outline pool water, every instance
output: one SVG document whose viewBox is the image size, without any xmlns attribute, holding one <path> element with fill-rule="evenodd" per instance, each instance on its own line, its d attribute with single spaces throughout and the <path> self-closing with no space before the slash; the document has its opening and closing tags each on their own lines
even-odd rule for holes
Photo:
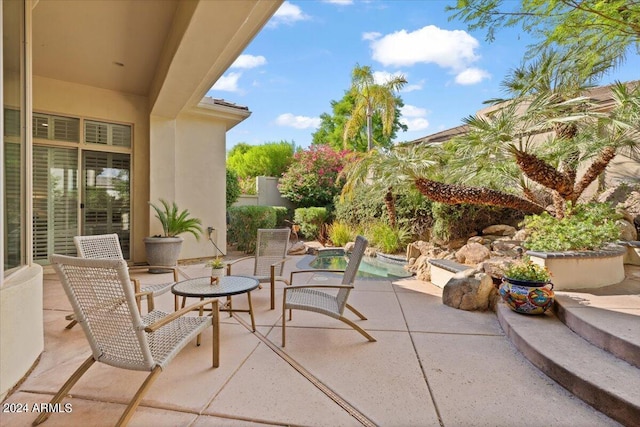
<svg viewBox="0 0 640 427">
<path fill-rule="evenodd" d="M 404 269 L 403 265 L 394 263 L 381 261 L 375 257 L 364 256 L 361 262 L 357 273 L 358 277 L 373 278 L 389 278 L 393 279 L 409 277 L 413 274 Z M 321 269 L 328 269 L 345 270 L 348 258 L 344 253 L 344 249 L 329 249 L 327 250 L 321 250 L 317 256 L 310 264 L 310 268 Z"/>
</svg>

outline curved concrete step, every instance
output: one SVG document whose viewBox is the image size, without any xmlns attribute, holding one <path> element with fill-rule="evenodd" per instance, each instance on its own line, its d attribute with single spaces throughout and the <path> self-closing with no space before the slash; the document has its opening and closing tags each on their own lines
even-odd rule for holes
<svg viewBox="0 0 640 427">
<path fill-rule="evenodd" d="M 518 314 L 509 309 L 503 302 L 497 305 L 497 314 L 501 325 L 506 334 L 519 351 L 539 369 L 574 394 L 595 408 L 621 423 L 628 426 L 637 426 L 640 419 L 640 369 L 591 344 L 572 331 L 552 313 L 536 316 Z"/>
<path fill-rule="evenodd" d="M 591 294 L 558 292 L 556 296 L 555 313 L 559 319 L 573 331 L 592 344 L 635 366 L 640 368 L 640 295 L 629 295 L 619 296 L 620 300 L 615 307 L 607 307 L 594 300 L 595 296 Z"/>
</svg>

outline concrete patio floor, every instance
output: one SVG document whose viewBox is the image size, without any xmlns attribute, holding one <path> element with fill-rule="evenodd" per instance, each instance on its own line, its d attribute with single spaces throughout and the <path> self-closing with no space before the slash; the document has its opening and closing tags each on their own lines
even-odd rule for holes
<svg viewBox="0 0 640 427">
<path fill-rule="evenodd" d="M 248 314 L 222 314 L 220 368 L 211 368 L 211 334 L 204 333 L 202 346 L 188 345 L 157 379 L 132 418 L 131 426 L 257 426 L 261 425 L 328 426 L 597 426 L 620 425 L 581 401 L 538 370 L 515 349 L 502 331 L 494 312 L 464 312 L 441 304 L 441 289 L 430 283 L 407 278 L 398 281 L 359 279 L 349 301 L 369 319 L 357 322 L 379 340 L 372 344 L 342 322 L 314 313 L 294 311 L 293 320 L 287 324 L 287 347 L 280 348 L 282 283 L 277 284 L 276 310 L 269 310 L 269 286 L 252 292 L 257 328 L 256 334 L 250 331 Z M 46 403 L 78 366 L 91 354 L 81 327 L 65 330 L 70 306 L 55 274 L 46 271 L 44 285 L 45 349 L 38 364 L 3 404 L 20 403 L 30 409 L 25 413 L 0 413 L 0 426 L 29 426 L 38 414 L 31 412 L 34 403 Z M 43 426 L 113 426 L 147 374 L 94 364 L 63 401 L 72 411 L 52 414 Z M 181 267 L 188 277 L 209 275 L 202 263 Z M 318 273 L 300 276 L 301 282 L 327 283 L 333 278 Z M 165 311 L 173 311 L 173 295 L 160 295 L 155 304 Z M 287 270 L 297 269 L 309 259 L 299 255 L 287 263 Z M 253 267 L 251 261 L 234 266 L 234 274 L 248 274 Z M 142 281 L 169 281 L 170 275 L 144 275 Z M 247 305 L 245 296 L 233 297 L 236 309 Z"/>
</svg>

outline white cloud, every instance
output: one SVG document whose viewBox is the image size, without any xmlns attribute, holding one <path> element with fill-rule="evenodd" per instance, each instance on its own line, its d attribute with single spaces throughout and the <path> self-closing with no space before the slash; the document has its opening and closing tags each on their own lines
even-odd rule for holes
<svg viewBox="0 0 640 427">
<path fill-rule="evenodd" d="M 362 34 L 362 40 L 374 41 L 375 40 L 379 38 L 382 34 L 378 32 L 367 32 Z"/>
<path fill-rule="evenodd" d="M 238 81 L 242 74 L 238 72 L 231 72 L 219 78 L 211 89 L 214 90 L 234 92 L 238 92 L 239 90 L 238 85 Z"/>
<path fill-rule="evenodd" d="M 247 54 L 243 54 L 238 57 L 231 66 L 231 68 L 239 68 L 248 69 L 258 67 L 266 64 L 267 62 L 265 56 L 256 56 Z"/>
<path fill-rule="evenodd" d="M 475 68 L 468 68 L 456 75 L 455 82 L 461 85 L 470 85 L 478 83 L 485 79 L 490 78 L 490 74 L 486 71 L 481 69 Z"/>
<path fill-rule="evenodd" d="M 417 83 L 405 85 L 401 90 L 401 92 L 406 93 L 424 89 L 423 88 L 425 82 L 426 81 L 422 80 Z"/>
<path fill-rule="evenodd" d="M 318 128 L 321 123 L 321 119 L 318 117 L 294 116 L 292 113 L 286 113 L 278 116 L 276 120 L 276 124 L 280 126 L 292 127 L 297 129 L 301 129 Z"/>
<path fill-rule="evenodd" d="M 427 115 L 427 110 L 423 108 L 418 107 L 411 105 L 404 105 L 400 110 L 402 116 L 409 117 L 423 117 Z"/>
<path fill-rule="evenodd" d="M 398 77 L 404 76 L 406 77 L 403 73 L 399 72 L 391 73 L 384 71 L 374 71 L 373 74 L 374 82 L 377 84 L 382 84 L 386 83 L 392 79 Z"/>
<path fill-rule="evenodd" d="M 285 1 L 275 13 L 267 25 L 271 27 L 276 27 L 280 24 L 286 24 L 291 25 L 296 22 L 309 19 L 309 16 L 303 13 L 300 7 L 296 5 L 294 5 L 287 1 Z"/>
<path fill-rule="evenodd" d="M 324 2 L 339 5 L 350 5 L 354 3 L 353 0 L 324 0 Z"/>
<path fill-rule="evenodd" d="M 401 115 L 400 122 L 408 127 L 408 131 L 418 131 L 426 129 L 429 127 L 429 123 L 426 117 L 427 113 L 428 113 L 426 109 L 418 107 L 411 105 L 405 105 L 400 109 Z"/>
<path fill-rule="evenodd" d="M 430 25 L 412 32 L 402 30 L 380 37 L 371 39 L 372 58 L 386 66 L 411 66 L 417 63 L 433 63 L 445 68 L 449 68 L 455 71 L 463 70 L 471 63 L 480 59 L 475 51 L 479 46 L 479 42 L 465 31 L 459 30 L 449 31 Z"/>
</svg>

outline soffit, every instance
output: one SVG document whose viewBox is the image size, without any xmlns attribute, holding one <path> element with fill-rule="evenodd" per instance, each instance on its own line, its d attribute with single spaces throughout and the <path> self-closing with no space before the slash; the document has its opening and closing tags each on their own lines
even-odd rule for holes
<svg viewBox="0 0 640 427">
<path fill-rule="evenodd" d="M 134 0 L 94 0 L 88 1 L 66 0 L 40 0 L 33 10 L 33 71 L 35 75 L 138 95 L 147 95 L 178 4 L 177 0 L 138 1 Z"/>
</svg>

